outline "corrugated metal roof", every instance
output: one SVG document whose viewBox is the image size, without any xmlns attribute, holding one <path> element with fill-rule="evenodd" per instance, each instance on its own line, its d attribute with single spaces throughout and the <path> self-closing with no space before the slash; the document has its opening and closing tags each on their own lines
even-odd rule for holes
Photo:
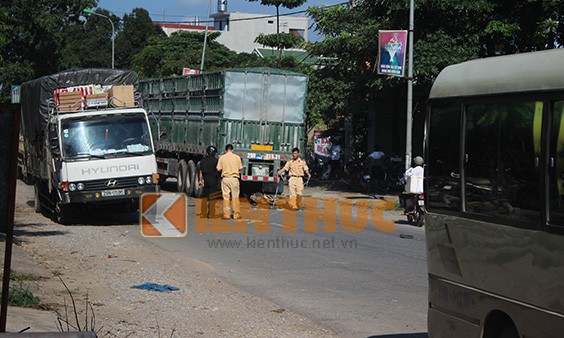
<svg viewBox="0 0 564 338">
<path fill-rule="evenodd" d="M 493 57 L 469 61 L 447 67 L 439 74 L 432 87 L 429 98 L 432 99 L 448 97 L 461 97 L 507 93 L 522 93 L 538 91 L 545 91 L 564 90 L 564 49 L 557 49 L 543 51 Z"/>
</svg>

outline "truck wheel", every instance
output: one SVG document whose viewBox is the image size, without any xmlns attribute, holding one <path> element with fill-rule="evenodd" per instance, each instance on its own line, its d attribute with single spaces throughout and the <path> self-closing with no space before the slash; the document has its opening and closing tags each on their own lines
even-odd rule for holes
<svg viewBox="0 0 564 338">
<path fill-rule="evenodd" d="M 189 179 L 190 183 L 186 192 L 188 196 L 194 196 L 195 194 L 195 190 L 197 189 L 196 182 L 196 167 L 193 161 L 191 160 L 186 164 L 188 165 L 187 170 L 187 176 Z"/>
<path fill-rule="evenodd" d="M 58 202 L 55 207 L 55 217 L 57 222 L 63 225 L 70 225 L 72 221 L 73 217 L 73 211 L 70 207 L 69 205 L 65 205 L 59 202 Z"/>
<path fill-rule="evenodd" d="M 193 181 L 194 185 L 194 197 L 199 198 L 201 197 L 203 192 L 203 188 L 200 185 L 200 174 L 199 176 L 200 168 L 200 164 L 199 162 L 196 166 L 196 171 L 195 180 Z"/>
<path fill-rule="evenodd" d="M 41 213 L 43 209 L 41 205 L 41 193 L 39 183 L 35 183 L 34 186 L 34 211 L 37 213 Z"/>
<path fill-rule="evenodd" d="M 178 167 L 178 171 L 176 176 L 177 178 L 177 191 L 179 192 L 183 192 L 186 190 L 187 172 L 187 165 L 185 161 L 181 160 Z M 188 182 L 188 186 L 190 184 L 189 180 Z"/>
</svg>

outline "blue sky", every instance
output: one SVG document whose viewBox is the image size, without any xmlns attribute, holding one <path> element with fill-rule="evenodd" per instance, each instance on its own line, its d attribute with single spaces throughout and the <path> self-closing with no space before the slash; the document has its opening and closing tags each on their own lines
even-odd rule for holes
<svg viewBox="0 0 564 338">
<path fill-rule="evenodd" d="M 209 0 L 163 0 L 159 1 L 151 0 L 100 0 L 97 6 L 107 9 L 120 17 L 138 7 L 147 9 L 150 14 L 153 21 L 170 21 L 179 22 L 185 20 L 193 20 L 194 17 L 198 17 L 202 20 L 207 19 Z M 260 1 L 254 2 L 249 2 L 245 0 L 227 0 L 228 11 L 233 12 L 243 12 L 263 14 L 275 14 L 275 7 L 260 5 Z M 286 13 L 304 10 L 310 6 L 319 5 L 332 5 L 344 2 L 346 0 L 308 0 L 303 6 L 290 10 L 281 7 L 281 14 Z M 217 9 L 217 0 L 211 0 L 211 8 L 213 14 Z M 313 31 L 310 31 L 310 39 L 317 40 Z"/>
</svg>

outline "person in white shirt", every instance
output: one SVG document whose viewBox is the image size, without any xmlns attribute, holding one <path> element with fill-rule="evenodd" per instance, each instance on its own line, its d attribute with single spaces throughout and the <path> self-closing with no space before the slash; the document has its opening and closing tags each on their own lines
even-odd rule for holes
<svg viewBox="0 0 564 338">
<path fill-rule="evenodd" d="M 424 170 L 423 166 L 424 162 L 423 157 L 418 156 L 413 159 L 413 164 L 414 166 L 406 170 L 404 174 L 404 182 L 406 182 L 406 192 L 411 193 L 423 193 L 423 184 Z M 416 183 L 411 187 L 407 187 L 407 183 L 409 183 L 409 178 L 414 177 L 418 178 Z"/>
<path fill-rule="evenodd" d="M 423 157 L 418 156 L 413 159 L 413 166 L 405 171 L 403 179 L 405 188 L 403 193 L 400 196 L 400 204 L 405 207 L 404 212 L 412 211 L 414 207 L 414 196 L 418 195 L 423 193 L 423 189 L 424 170 L 423 166 L 424 162 Z"/>
</svg>

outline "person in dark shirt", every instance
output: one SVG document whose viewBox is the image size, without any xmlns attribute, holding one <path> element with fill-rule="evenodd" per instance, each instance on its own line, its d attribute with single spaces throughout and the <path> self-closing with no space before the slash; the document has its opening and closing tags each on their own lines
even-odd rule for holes
<svg viewBox="0 0 564 338">
<path fill-rule="evenodd" d="M 203 185 L 202 196 L 207 200 L 202 202 L 200 215 L 203 217 L 211 218 L 215 217 L 215 206 L 219 195 L 219 180 L 216 168 L 218 161 L 216 157 L 217 149 L 215 146 L 209 146 L 206 150 L 208 156 L 204 158 L 199 162 L 200 168 L 199 173 L 200 181 L 200 185 Z"/>
</svg>

